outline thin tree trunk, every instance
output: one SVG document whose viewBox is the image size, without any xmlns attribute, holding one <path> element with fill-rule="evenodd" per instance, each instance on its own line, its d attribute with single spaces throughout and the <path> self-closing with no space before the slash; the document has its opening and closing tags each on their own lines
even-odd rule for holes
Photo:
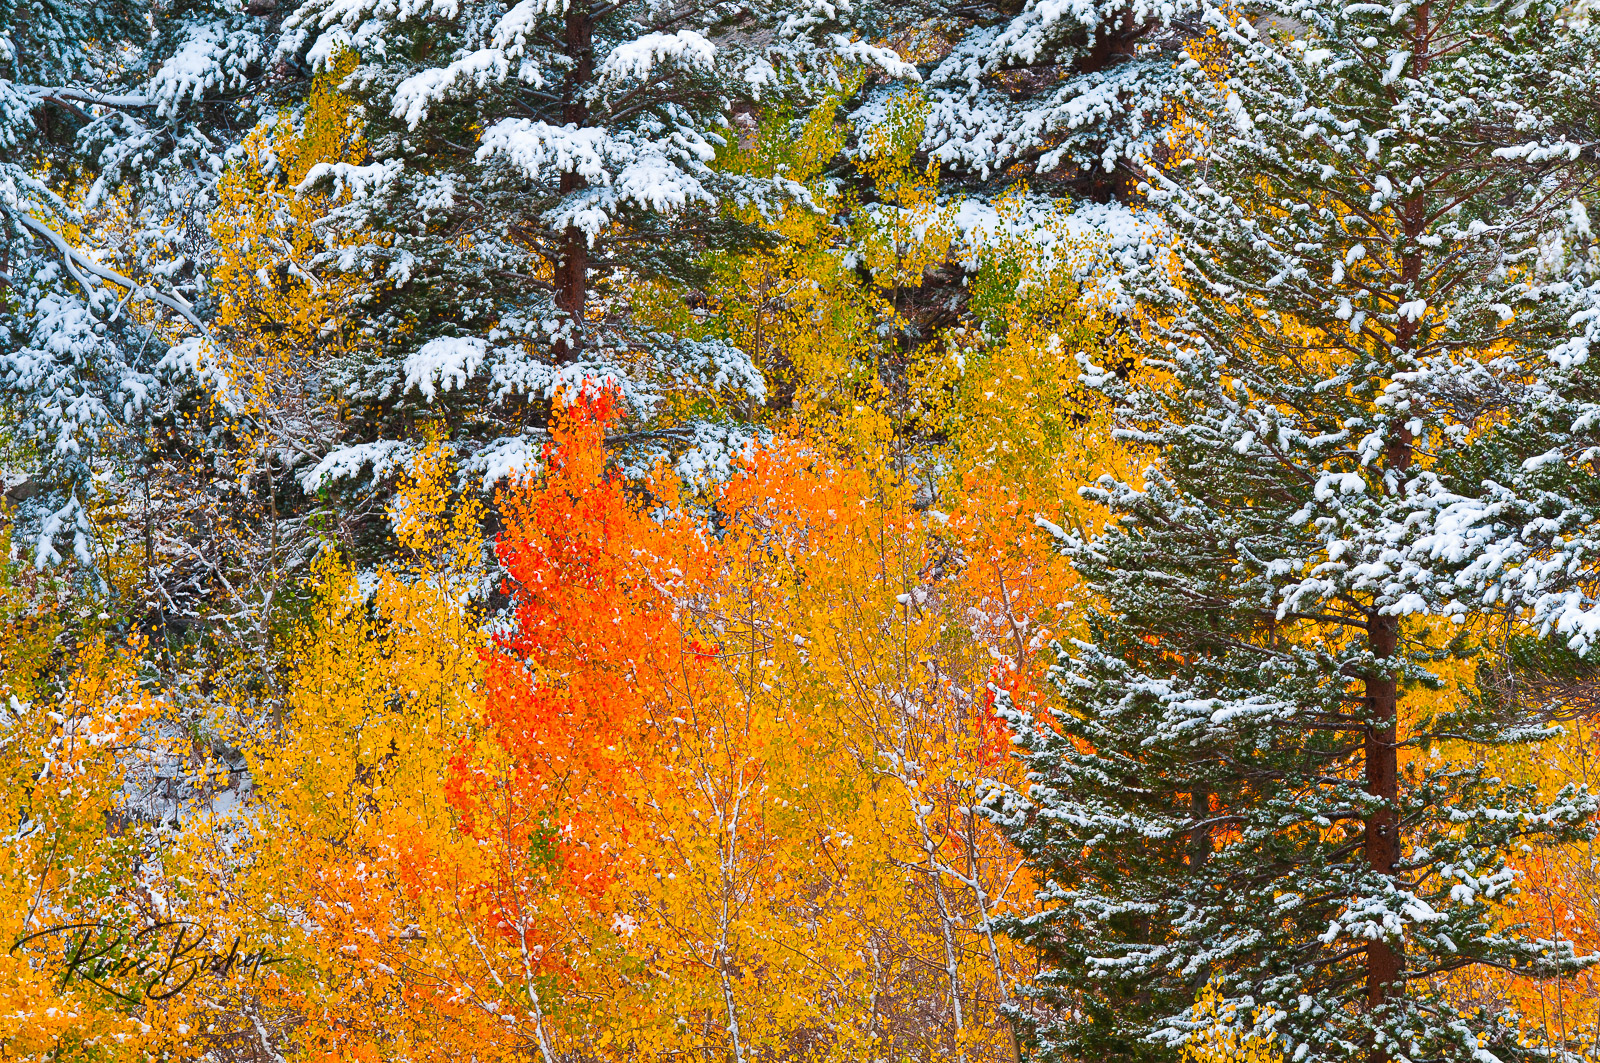
<svg viewBox="0 0 1600 1063">
<path fill-rule="evenodd" d="M 1370 724 L 1365 728 L 1364 751 L 1367 793 L 1384 804 L 1366 819 L 1364 842 L 1365 858 L 1372 869 L 1392 878 L 1400 857 L 1398 802 L 1397 683 L 1391 671 L 1384 675 L 1372 674 L 1365 682 Z M 1370 943 L 1366 953 L 1366 989 L 1369 1009 L 1404 996 L 1403 951 L 1382 940 Z M 1401 259 L 1401 280 L 1408 288 L 1421 278 L 1422 259 L 1416 241 L 1425 228 L 1426 204 L 1420 191 L 1402 202 L 1401 225 L 1407 248 Z M 1375 658 L 1384 662 L 1394 657 L 1399 645 L 1399 617 L 1368 614 L 1368 645 Z M 1431 31 L 1430 4 L 1425 0 L 1413 12 L 1412 33 L 1415 43 L 1412 61 L 1415 74 L 1420 77 L 1428 68 Z M 1413 464 L 1413 433 L 1402 424 L 1394 424 L 1385 450 L 1386 467 L 1402 474 Z M 1417 319 L 1400 319 L 1393 340 L 1393 348 L 1403 352 L 1411 347 L 1419 330 Z M 1373 1063 L 1387 1063 L 1389 1053 L 1375 1043 L 1369 1057 Z"/>
<path fill-rule="evenodd" d="M 733 961 L 729 946 L 731 919 L 729 900 L 736 887 L 734 882 L 738 860 L 738 834 L 742 799 L 741 780 L 735 780 L 731 820 L 726 825 L 728 840 L 725 846 L 719 846 L 721 862 L 721 891 L 716 960 L 725 1008 L 728 1032 L 733 1053 L 733 1063 L 745 1063 L 745 1055 L 729 971 Z M 708 776 L 707 792 L 714 792 Z"/>
<path fill-rule="evenodd" d="M 981 871 L 976 851 L 975 820 L 971 806 L 966 809 L 968 870 L 967 884 L 974 896 L 978 911 L 980 928 L 985 936 L 995 979 L 995 991 L 1002 1013 L 1006 1012 L 1011 1004 L 1003 967 L 994 934 L 988 895 L 980 880 Z M 1020 1047 L 1012 1017 L 1007 1013 L 1005 1024 L 1012 1063 L 1022 1063 Z"/>
<path fill-rule="evenodd" d="M 275 648 L 271 615 L 278 583 L 277 556 L 279 525 L 279 517 L 276 505 L 276 486 L 271 456 L 268 452 L 265 462 L 269 508 L 270 533 L 269 544 L 269 569 L 271 574 L 263 601 L 261 617 L 263 649 L 263 675 L 272 704 L 272 714 L 275 731 L 281 735 L 283 729 L 283 706 L 275 681 Z"/>
<path fill-rule="evenodd" d="M 956 945 L 951 928 L 952 919 L 943 894 L 938 867 L 936 863 L 934 844 L 924 828 L 925 845 L 927 854 L 929 874 L 940 921 L 946 960 L 946 974 L 948 978 L 953 1021 L 958 1048 L 958 1060 L 965 1060 L 964 1035 L 964 1020 L 960 997 L 960 980 Z"/>
<path fill-rule="evenodd" d="M 1201 827 L 1191 831 L 1189 859 L 1191 868 L 1198 871 L 1204 867 L 1215 849 L 1210 827 Z M 1207 789 L 1198 789 L 1192 793 L 1191 802 L 1192 814 L 1197 822 L 1204 822 L 1211 817 L 1211 791 Z"/>
<path fill-rule="evenodd" d="M 535 1037 L 541 1060 L 545 1063 L 556 1063 L 554 1055 L 544 1021 L 542 1002 L 530 972 L 525 983 L 526 994 L 535 1020 Z"/>
<path fill-rule="evenodd" d="M 937 846 L 921 809 L 921 788 L 904 774 L 904 757 L 900 761 L 899 779 L 904 789 L 916 824 L 921 834 L 927 869 L 942 933 L 955 1037 L 958 1047 L 957 1059 L 965 1062 L 964 1035 L 964 1019 L 960 996 L 960 981 L 957 948 L 952 931 L 952 918 L 942 890 L 941 873 L 944 869 L 943 864 L 937 857 Z"/>
</svg>

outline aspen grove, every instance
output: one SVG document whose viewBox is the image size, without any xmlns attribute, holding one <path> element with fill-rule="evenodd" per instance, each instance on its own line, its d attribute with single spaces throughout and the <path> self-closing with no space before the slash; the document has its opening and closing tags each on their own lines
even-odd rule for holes
<svg viewBox="0 0 1600 1063">
<path fill-rule="evenodd" d="M 1589 0 L 1083 0 L 518 0 L 0 0 L 0 1060 L 234 1063 L 1589 1063 L 1600 1057 L 1600 391 L 1591 357 L 1600 337 L 1600 15 Z"/>
</svg>

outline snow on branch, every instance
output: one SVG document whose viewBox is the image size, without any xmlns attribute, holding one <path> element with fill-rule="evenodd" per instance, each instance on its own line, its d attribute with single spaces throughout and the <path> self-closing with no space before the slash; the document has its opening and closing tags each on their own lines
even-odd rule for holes
<svg viewBox="0 0 1600 1063">
<path fill-rule="evenodd" d="M 603 81 L 616 82 L 631 79 L 647 80 L 657 67 L 669 63 L 683 68 L 709 71 L 714 68 L 717 50 L 714 44 L 699 33 L 691 30 L 682 30 L 675 33 L 649 33 L 615 47 L 601 65 L 599 73 Z"/>
<path fill-rule="evenodd" d="M 45 239 L 55 250 L 74 279 L 87 293 L 93 289 L 84 272 L 129 290 L 129 298 L 147 298 L 177 313 L 209 339 L 209 329 L 186 301 L 175 295 L 169 295 L 141 284 L 84 256 L 46 225 L 23 213 L 15 212 L 10 216 L 24 227 Z"/>
</svg>

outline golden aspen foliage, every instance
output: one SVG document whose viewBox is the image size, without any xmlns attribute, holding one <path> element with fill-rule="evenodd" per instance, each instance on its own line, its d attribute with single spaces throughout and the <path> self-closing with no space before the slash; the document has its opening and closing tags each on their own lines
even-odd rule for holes
<svg viewBox="0 0 1600 1063">
<path fill-rule="evenodd" d="M 1533 785 L 1545 799 L 1574 784 L 1593 788 L 1600 783 L 1600 739 L 1595 724 L 1597 687 L 1593 667 L 1562 645 L 1519 622 L 1502 620 L 1477 633 L 1483 647 L 1472 682 L 1475 696 L 1527 724 L 1546 726 L 1552 736 L 1536 745 L 1476 750 L 1474 755 L 1509 785 Z M 1600 852 L 1594 839 L 1562 846 L 1524 845 L 1509 861 L 1517 876 L 1517 908 L 1504 913 L 1506 922 L 1520 925 L 1548 947 L 1567 942 L 1579 957 L 1600 954 Z M 1503 972 L 1477 972 L 1452 979 L 1451 990 L 1465 1002 L 1500 999 L 1515 1009 L 1526 1032 L 1575 1054 L 1594 1052 L 1600 1032 L 1600 979 L 1593 968 L 1543 979 L 1515 978 Z"/>
<path fill-rule="evenodd" d="M 790 769 L 800 772 L 783 799 L 803 814 L 827 863 L 811 862 L 830 887 L 835 933 L 851 944 L 834 975 L 873 1005 L 862 1010 L 849 1032 L 883 1054 L 1008 1056 L 1010 1042 L 996 1009 L 1007 1000 L 1015 960 L 988 924 L 1027 888 L 1006 848 L 972 812 L 986 774 L 1009 767 L 992 756 L 998 731 L 987 698 L 997 663 L 968 630 L 977 604 L 963 592 L 954 530 L 916 510 L 911 486 L 846 466 L 824 467 L 809 475 L 799 453 L 775 456 L 743 484 L 751 534 L 777 522 L 785 541 L 780 556 L 763 562 L 761 570 L 784 585 L 786 602 L 764 640 L 781 706 L 804 706 L 805 739 L 813 745 Z"/>
<path fill-rule="evenodd" d="M 1233 1005 L 1224 1003 L 1214 985 L 1208 983 L 1196 1001 L 1192 1017 L 1199 1028 L 1184 1046 L 1183 1055 L 1191 1063 L 1281 1063 L 1284 1054 L 1274 1046 L 1274 1037 L 1241 1032 L 1239 1026 L 1244 1024 Z"/>
<path fill-rule="evenodd" d="M 855 243 L 874 282 L 893 297 L 904 287 L 919 287 L 927 270 L 947 262 L 958 233 L 956 222 L 959 201 L 940 201 L 939 165 L 934 160 L 918 167 L 916 159 L 931 105 L 920 92 L 908 91 L 889 98 L 885 119 L 862 135 L 856 163 L 870 182 L 878 203 L 854 212 L 859 219 Z"/>
<path fill-rule="evenodd" d="M 442 1058 L 469 1045 L 479 1059 L 592 1053 L 608 1060 L 787 1053 L 841 1060 L 873 1056 L 1012 1059 L 1016 1053 L 1002 1011 L 1027 963 L 992 923 L 1029 902 L 1032 880 L 975 808 L 989 779 L 1013 770 L 991 699 L 1001 685 L 1025 701 L 1037 688 L 1064 616 L 1069 577 L 1045 534 L 1019 539 L 975 515 L 918 510 L 912 485 L 788 443 L 760 453 L 715 495 L 721 531 L 711 539 L 664 471 L 639 495 L 608 471 L 597 412 L 558 430 L 544 476 L 511 492 L 501 549 L 517 594 L 517 628 L 488 643 L 471 622 L 443 559 L 363 580 L 325 560 L 314 622 L 300 641 L 283 737 L 254 746 L 252 842 L 225 859 L 226 830 L 194 865 L 234 867 L 219 903 L 242 935 L 267 939 L 287 958 L 242 1007 L 317 1058 Z M 394 507 L 397 533 L 420 557 L 471 557 L 476 523 L 453 512 L 447 464 L 435 454 L 416 464 Z"/>
<path fill-rule="evenodd" d="M 917 365 L 915 378 L 925 420 L 945 441 L 952 470 L 969 481 L 1026 486 L 1034 505 L 1082 526 L 1090 519 L 1076 488 L 1103 475 L 1130 476 L 1136 452 L 1112 437 L 1111 405 L 1082 381 L 1086 371 L 1134 372 L 1133 360 L 1107 295 L 1083 283 L 1106 268 L 1102 246 L 1069 230 L 1063 208 L 1037 227 L 1024 224 L 1025 189 L 1019 186 L 998 202 L 999 230 L 983 245 L 981 264 L 971 283 L 972 325 L 951 332 Z"/>
<path fill-rule="evenodd" d="M 467 881 L 480 872 L 478 850 L 459 830 L 444 791 L 450 756 L 480 725 L 483 690 L 482 635 L 462 596 L 464 581 L 476 577 L 482 546 L 474 505 L 448 497 L 451 469 L 436 444 L 424 451 L 397 489 L 392 515 L 406 559 L 362 578 L 327 552 L 317 562 L 312 615 L 287 650 L 292 674 L 282 728 L 239 734 L 254 784 L 246 817 L 201 817 L 186 831 L 182 874 L 205 887 L 229 933 L 267 946 L 282 960 L 265 976 L 217 1006 L 235 1018 L 234 1041 L 258 1028 L 266 1039 L 296 1043 L 307 1060 L 452 1058 L 463 1044 L 502 1045 L 501 991 L 482 973 L 473 948 Z"/>
<path fill-rule="evenodd" d="M 130 968 L 151 951 L 133 937 L 143 916 L 161 910 L 140 879 L 140 840 L 125 818 L 124 772 L 129 759 L 151 756 L 156 747 L 144 731 L 155 710 L 135 679 L 138 645 L 114 650 L 97 636 L 81 637 L 72 649 L 76 659 L 54 678 L 64 628 L 55 617 L 55 588 L 8 562 L 0 575 L 0 791 L 8 797 L 0 808 L 0 997 L 0 1044 L 12 1059 L 132 1058 L 167 1039 L 169 1016 L 143 999 L 144 982 Z M 96 981 L 125 991 L 125 1000 L 98 986 Z M 111 951 L 108 947 L 119 934 L 125 944 Z"/>
<path fill-rule="evenodd" d="M 738 221 L 768 230 L 776 246 L 741 252 L 712 252 L 706 256 L 708 282 L 700 300 L 683 301 L 678 292 L 663 285 L 645 289 L 646 320 L 674 332 L 698 336 L 717 333 L 747 352 L 768 381 L 768 413 L 782 419 L 792 413 L 807 423 L 833 423 L 843 413 L 868 408 L 881 386 L 874 361 L 893 310 L 877 285 L 863 282 L 848 256 L 850 205 L 824 173 L 847 145 L 850 129 L 838 116 L 840 104 L 858 86 L 851 83 L 797 123 L 786 109 L 750 118 L 743 136 L 719 153 L 719 166 L 758 177 L 785 176 L 804 192 L 797 201 L 770 214 L 754 208 L 737 211 Z"/>
<path fill-rule="evenodd" d="M 320 163 L 361 161 L 366 150 L 354 101 L 336 89 L 357 63 L 357 54 L 346 50 L 318 75 L 301 114 L 282 113 L 274 124 L 253 129 L 218 183 L 219 206 L 209 220 L 219 257 L 210 283 L 217 303 L 216 327 L 225 349 L 215 352 L 216 370 L 226 377 L 220 392 L 239 415 L 261 418 L 291 402 L 316 403 L 315 381 L 301 374 L 314 357 L 349 349 L 355 340 L 341 322 L 348 309 L 367 293 L 364 284 L 351 274 L 325 269 L 317 259 L 329 250 L 326 235 L 318 223 L 330 205 L 327 195 L 298 190 L 310 169 Z"/>
</svg>

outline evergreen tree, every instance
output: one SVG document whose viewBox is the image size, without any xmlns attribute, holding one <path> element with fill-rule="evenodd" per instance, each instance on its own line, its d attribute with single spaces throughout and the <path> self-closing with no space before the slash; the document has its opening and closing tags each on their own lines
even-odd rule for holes
<svg viewBox="0 0 1600 1063">
<path fill-rule="evenodd" d="M 537 452 L 551 397 L 590 376 L 619 382 L 647 442 L 716 446 L 742 437 L 739 411 L 764 395 L 765 383 L 746 353 L 724 342 L 687 342 L 637 328 L 630 304 L 641 278 L 694 279 L 702 251 L 768 240 L 761 227 L 741 223 L 732 207 L 773 207 L 807 197 L 795 181 L 751 177 L 717 163 L 756 109 L 835 91 L 861 67 L 915 75 L 891 50 L 857 40 L 850 4 L 599 3 L 594 0 L 401 4 L 307 0 L 289 19 L 279 53 L 318 66 L 348 47 L 362 56 L 348 83 L 367 103 L 368 162 L 318 167 L 305 187 L 329 187 L 349 200 L 327 223 L 360 244 L 338 252 L 338 267 L 387 278 L 361 326 L 371 338 L 352 359 L 330 368 L 330 381 L 352 410 L 353 445 L 371 448 L 404 433 L 408 419 L 429 406 L 444 414 L 456 452 L 492 469 Z M 344 460 L 337 454 L 306 476 L 309 484 Z"/>
<path fill-rule="evenodd" d="M 1426 517 L 1444 509 L 1440 474 L 1496 414 L 1487 381 L 1571 343 L 1585 255 L 1553 253 L 1595 177 L 1596 36 L 1552 3 L 1355 5 L 1311 0 L 1269 5 L 1253 27 L 1216 8 L 1206 14 L 1232 55 L 1217 83 L 1190 62 L 1194 91 L 1213 101 L 1212 144 L 1175 179 L 1151 169 L 1147 189 L 1176 234 L 1174 270 L 1145 272 L 1149 353 L 1140 383 L 1098 376 L 1153 459 L 1142 486 L 1105 482 L 1097 491 L 1119 519 L 1099 538 L 1066 537 L 1066 548 L 1105 604 L 1088 641 L 1066 653 L 1056 676 L 1062 699 L 1047 722 L 1010 713 L 1033 780 L 1028 793 L 996 794 L 991 808 L 1043 874 L 1045 910 L 1012 926 L 1046 961 L 1033 993 L 1044 1011 L 1031 1032 L 1044 1058 L 1167 1058 L 1217 1025 L 1293 1060 L 1543 1058 L 1507 1014 L 1466 1013 L 1449 998 L 1446 976 L 1476 963 L 1546 977 L 1584 964 L 1567 942 L 1525 940 L 1510 925 L 1517 883 L 1505 855 L 1517 845 L 1582 836 L 1595 802 L 1573 789 L 1547 803 L 1473 765 L 1474 744 L 1535 742 L 1546 732 L 1537 721 L 1498 718 L 1490 701 L 1428 710 L 1429 660 L 1462 648 L 1464 638 L 1443 647 L 1429 612 L 1469 620 L 1485 604 L 1452 594 L 1468 556 L 1444 557 Z"/>
<path fill-rule="evenodd" d="M 227 150 L 268 101 L 262 92 L 270 17 L 223 0 L 180 0 L 172 5 L 141 0 L 31 0 L 0 3 L 0 389 L 16 414 L 17 433 L 35 456 L 23 521 L 38 533 L 34 552 L 41 565 L 60 558 L 57 539 L 68 538 L 80 560 L 89 561 L 92 528 L 85 505 L 107 473 L 106 458 L 135 449 L 193 381 L 195 342 L 205 331 L 202 262 L 210 245 L 203 224 Z"/>
<path fill-rule="evenodd" d="M 1158 3 L 1106 0 L 1069 4 L 1027 0 L 1023 4 L 925 1 L 909 11 L 884 10 L 884 31 L 919 67 L 931 106 L 924 146 L 931 156 L 970 184 L 1004 187 L 1025 176 L 1037 189 L 1100 201 L 1128 195 L 1137 181 L 1139 162 L 1166 154 L 1166 132 L 1192 96 L 1176 62 L 1181 49 L 1201 34 L 1200 5 L 1192 0 Z M 870 92 L 861 113 L 869 117 L 881 110 L 881 94 Z"/>
</svg>

